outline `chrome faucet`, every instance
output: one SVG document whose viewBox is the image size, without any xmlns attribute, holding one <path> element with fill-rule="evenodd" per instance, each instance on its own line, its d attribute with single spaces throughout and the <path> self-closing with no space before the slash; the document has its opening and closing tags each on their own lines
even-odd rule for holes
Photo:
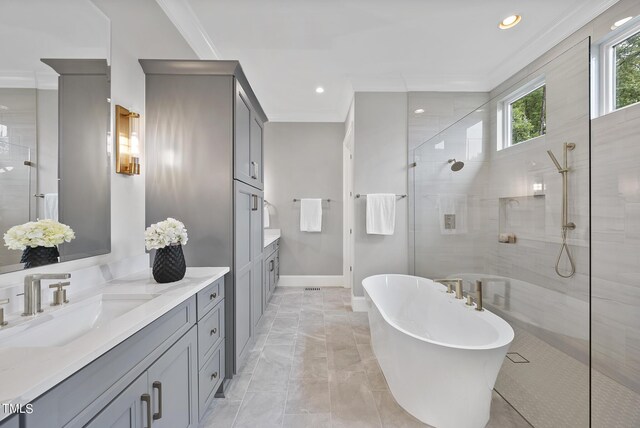
<svg viewBox="0 0 640 428">
<path fill-rule="evenodd" d="M 452 284 L 455 285 L 455 299 L 463 299 L 463 280 L 458 278 L 452 279 L 436 279 L 432 281 L 437 282 L 447 286 L 447 293 L 453 293 L 452 288 Z"/>
<path fill-rule="evenodd" d="M 36 314 L 42 312 L 41 291 L 41 280 L 46 279 L 58 280 L 69 279 L 72 275 L 69 273 L 59 273 L 55 274 L 36 274 L 26 275 L 24 281 L 24 310 L 21 316 L 31 316 Z"/>
</svg>

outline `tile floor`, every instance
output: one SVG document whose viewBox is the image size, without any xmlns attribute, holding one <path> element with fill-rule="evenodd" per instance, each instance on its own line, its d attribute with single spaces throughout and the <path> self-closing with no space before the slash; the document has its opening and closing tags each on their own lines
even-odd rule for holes
<svg viewBox="0 0 640 428">
<path fill-rule="evenodd" d="M 306 428 L 341 427 L 357 428 L 362 427 L 427 427 L 402 409 L 394 400 L 370 347 L 370 333 L 366 313 L 351 312 L 349 290 L 338 288 L 326 288 L 319 291 L 305 291 L 301 288 L 277 288 L 259 326 L 259 330 L 254 347 L 241 366 L 240 372 L 230 383 L 224 399 L 216 399 L 210 410 L 201 423 L 200 428 L 237 427 L 265 428 L 274 427 Z M 493 428 L 530 428 L 529 424 L 506 402 L 494 392 L 491 413 L 491 420 L 487 426 Z M 465 404 L 460 403 L 462 412 Z"/>
<path fill-rule="evenodd" d="M 537 428 L 580 428 L 589 426 L 589 367 L 545 342 L 529 332 L 521 328 L 514 327 L 515 337 L 509 352 L 518 352 L 531 362 L 524 364 L 516 364 L 506 359 L 496 382 L 496 389 L 526 417 Z M 592 428 L 619 428 L 640 427 L 640 395 L 620 384 L 596 370 L 591 370 L 592 398 Z"/>
</svg>

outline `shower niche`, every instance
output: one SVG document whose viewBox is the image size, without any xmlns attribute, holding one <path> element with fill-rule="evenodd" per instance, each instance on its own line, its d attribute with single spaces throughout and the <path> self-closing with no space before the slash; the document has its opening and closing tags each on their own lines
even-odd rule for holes
<svg viewBox="0 0 640 428">
<path fill-rule="evenodd" d="M 546 213 L 546 199 L 544 194 L 529 196 L 507 197 L 499 198 L 499 234 L 498 239 L 500 243 L 511 244 L 517 243 L 526 240 L 533 240 L 540 241 L 544 240 L 545 236 L 546 223 L 545 219 Z"/>
</svg>

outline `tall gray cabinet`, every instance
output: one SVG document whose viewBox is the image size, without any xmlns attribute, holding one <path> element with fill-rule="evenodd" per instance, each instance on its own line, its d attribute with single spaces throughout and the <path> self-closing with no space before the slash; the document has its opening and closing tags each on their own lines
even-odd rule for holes
<svg viewBox="0 0 640 428">
<path fill-rule="evenodd" d="M 187 266 L 229 266 L 232 270 L 226 282 L 225 303 L 226 377 L 230 378 L 238 369 L 239 363 L 249 351 L 262 312 L 263 252 L 263 126 L 267 118 L 237 61 L 139 60 L 146 75 L 145 160 L 143 167 L 146 172 L 146 225 L 171 217 L 184 221 L 190 238 L 184 249 Z"/>
</svg>

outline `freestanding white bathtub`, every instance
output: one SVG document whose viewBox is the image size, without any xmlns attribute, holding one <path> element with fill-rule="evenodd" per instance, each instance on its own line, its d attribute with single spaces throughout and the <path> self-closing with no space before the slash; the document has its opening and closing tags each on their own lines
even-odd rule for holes
<svg viewBox="0 0 640 428">
<path fill-rule="evenodd" d="M 406 410 L 424 423 L 440 428 L 483 428 L 489 420 L 493 387 L 507 351 L 514 337 L 514 331 L 506 321 L 486 310 L 481 312 L 465 304 L 465 300 L 455 299 L 454 294 L 447 294 L 445 286 L 428 279 L 404 275 L 378 275 L 363 279 L 371 331 L 372 347 L 395 399 Z"/>
</svg>

